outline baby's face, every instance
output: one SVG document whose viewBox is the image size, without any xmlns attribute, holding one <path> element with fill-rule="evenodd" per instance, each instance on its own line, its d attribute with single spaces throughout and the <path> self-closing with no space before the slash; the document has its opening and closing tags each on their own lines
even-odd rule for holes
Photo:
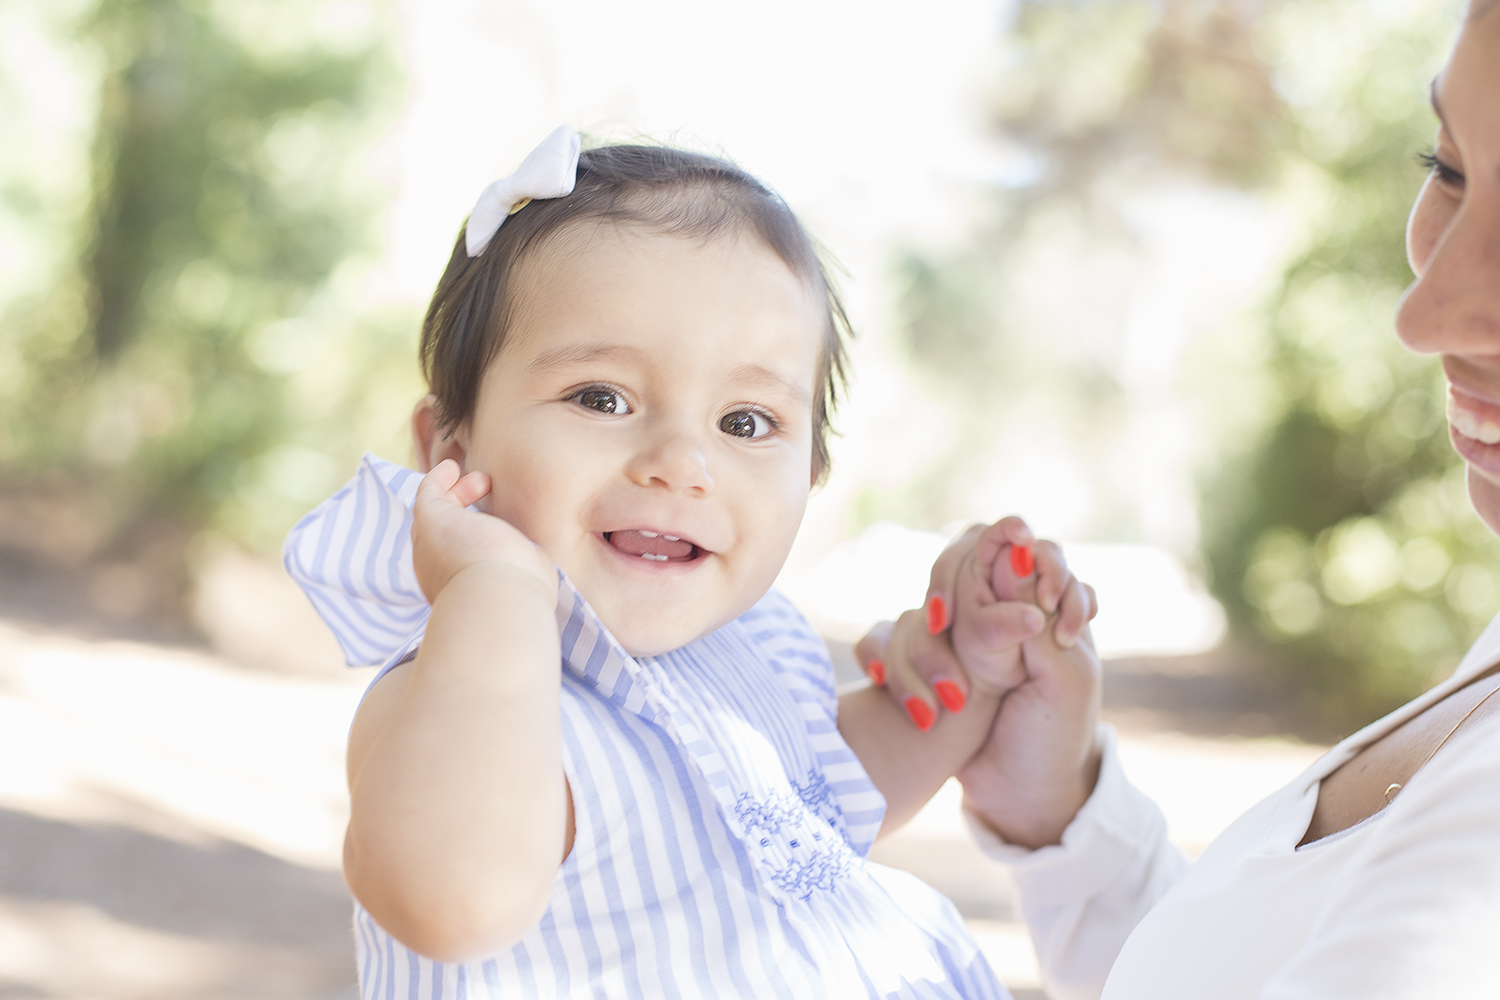
<svg viewBox="0 0 1500 1000">
<path fill-rule="evenodd" d="M 645 656 L 679 647 L 743 614 L 768 589 L 786 558 L 804 511 L 811 483 L 812 413 L 824 340 L 824 318 L 817 298 L 775 254 L 752 238 L 729 236 L 706 244 L 591 223 L 585 238 L 566 233 L 524 263 L 516 281 L 521 295 L 503 348 L 482 381 L 474 418 L 455 435 L 466 469 L 489 473 L 494 491 L 480 506 L 518 527 L 552 556 L 630 653 Z"/>
</svg>

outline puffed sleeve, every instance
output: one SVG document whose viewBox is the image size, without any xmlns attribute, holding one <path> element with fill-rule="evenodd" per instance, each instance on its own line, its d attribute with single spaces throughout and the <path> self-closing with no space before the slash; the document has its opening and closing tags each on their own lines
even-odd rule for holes
<svg viewBox="0 0 1500 1000">
<path fill-rule="evenodd" d="M 980 846 L 988 856 L 1009 866 L 1020 891 L 1021 913 L 1035 944 L 1045 988 L 1052 1000 L 1094 1000 L 1100 996 L 1108 973 L 1130 932 L 1182 873 L 1187 862 L 1168 839 L 1164 815 L 1152 800 L 1129 783 L 1120 765 L 1116 733 L 1110 725 L 1101 724 L 1098 731 L 1102 754 L 1100 775 L 1093 793 L 1063 833 L 1060 845 L 1031 850 L 1006 843 L 970 811 L 967 820 Z"/>
<path fill-rule="evenodd" d="M 1500 996 L 1500 723 L 1492 718 L 1471 732 L 1457 735 L 1396 796 L 1329 895 L 1312 926 L 1306 944 L 1265 984 L 1263 1000 L 1429 1000 L 1492 1000 Z"/>
</svg>

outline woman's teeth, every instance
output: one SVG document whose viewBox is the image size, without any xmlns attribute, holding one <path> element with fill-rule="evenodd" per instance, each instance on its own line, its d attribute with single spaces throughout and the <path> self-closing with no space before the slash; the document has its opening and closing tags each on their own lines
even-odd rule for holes
<svg viewBox="0 0 1500 1000">
<path fill-rule="evenodd" d="M 1500 425 L 1488 420 L 1483 421 L 1468 411 L 1459 407 L 1450 395 L 1447 404 L 1447 420 L 1463 436 L 1491 446 L 1500 442 Z"/>
</svg>

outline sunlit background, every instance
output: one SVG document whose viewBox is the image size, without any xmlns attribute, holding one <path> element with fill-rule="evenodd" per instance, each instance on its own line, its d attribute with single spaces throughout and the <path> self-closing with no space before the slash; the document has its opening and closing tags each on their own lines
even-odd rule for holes
<svg viewBox="0 0 1500 1000">
<path fill-rule="evenodd" d="M 1439 371 L 1396 344 L 1390 317 L 1407 279 L 1401 232 L 1433 126 L 1425 95 L 1456 21 L 1456 0 L 948 0 L 930 4 L 773 0 L 755 4 L 510 0 L 7 0 L 0 21 L 0 995 L 34 997 L 241 996 L 346 997 L 350 980 L 339 863 L 342 735 L 365 674 L 339 675 L 335 651 L 273 562 L 287 528 L 350 475 L 362 450 L 407 462 L 406 416 L 423 391 L 414 351 L 424 305 L 476 194 L 562 121 L 601 141 L 646 139 L 726 154 L 780 190 L 837 264 L 858 337 L 829 480 L 814 499 L 781 585 L 831 639 L 845 640 L 922 599 L 930 560 L 963 524 L 1021 512 L 1099 589 L 1109 714 L 1128 734 L 1127 752 L 1191 850 L 1316 750 L 1443 676 L 1500 603 L 1500 551 L 1470 512 L 1444 435 Z M 948 792 L 886 851 L 954 895 L 1014 987 L 1037 988 L 1003 877 L 963 851 Z M 1204 760 L 1244 794 L 1203 805 Z M 934 838 L 963 862 L 951 871 L 919 867 Z"/>
</svg>

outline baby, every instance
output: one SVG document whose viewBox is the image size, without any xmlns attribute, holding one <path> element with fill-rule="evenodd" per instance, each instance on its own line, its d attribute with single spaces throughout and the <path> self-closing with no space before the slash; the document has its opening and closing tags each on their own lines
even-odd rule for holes
<svg viewBox="0 0 1500 1000">
<path fill-rule="evenodd" d="M 285 557 L 354 662 L 385 662 L 353 721 L 347 757 L 352 809 L 343 865 L 356 902 L 356 938 L 363 997 L 625 996 L 1006 997 L 952 905 L 917 879 L 864 860 L 873 839 L 908 819 L 984 742 L 1004 692 L 1026 676 L 1019 643 L 1045 628 L 1035 591 L 1049 587 L 1061 629 L 1082 630 L 1091 604 L 1051 546 L 1038 546 L 1016 518 L 966 538 L 952 589 L 926 616 L 906 615 L 882 641 L 908 649 L 940 632 L 966 668 L 938 678 L 911 671 L 839 696 L 824 644 L 772 585 L 789 551 L 811 489 L 827 471 L 828 416 L 844 370 L 843 314 L 807 236 L 788 208 L 758 181 L 720 159 L 664 148 L 613 145 L 580 153 L 578 136 L 559 128 L 512 177 L 492 185 L 471 215 L 428 311 L 421 348 L 431 390 L 412 416 L 419 474 L 367 457 L 358 477 L 294 528 Z"/>
</svg>

